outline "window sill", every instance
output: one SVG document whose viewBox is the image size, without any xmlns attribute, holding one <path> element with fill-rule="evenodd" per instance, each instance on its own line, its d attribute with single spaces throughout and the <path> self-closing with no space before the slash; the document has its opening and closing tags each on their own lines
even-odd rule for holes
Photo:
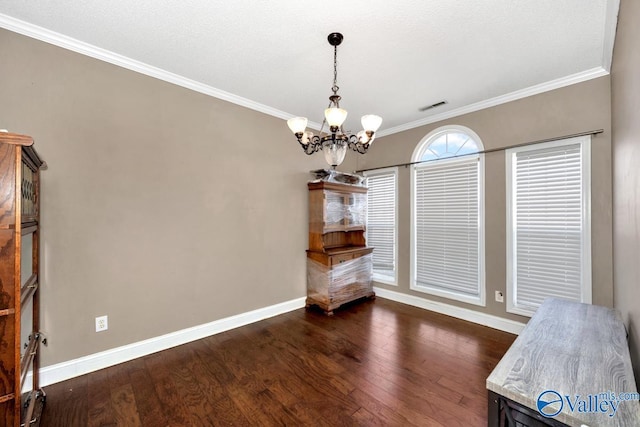
<svg viewBox="0 0 640 427">
<path fill-rule="evenodd" d="M 373 276 L 373 281 L 377 283 L 393 286 L 398 286 L 397 280 L 395 277 L 386 275 L 378 274 L 377 275 L 374 271 Z"/>
<path fill-rule="evenodd" d="M 413 282 L 410 287 L 411 290 L 441 297 L 474 305 L 479 306 L 485 307 L 486 305 L 484 294 L 476 297 L 467 295 L 460 294 L 453 292 L 440 289 L 437 289 L 422 285 L 417 285 Z"/>
</svg>

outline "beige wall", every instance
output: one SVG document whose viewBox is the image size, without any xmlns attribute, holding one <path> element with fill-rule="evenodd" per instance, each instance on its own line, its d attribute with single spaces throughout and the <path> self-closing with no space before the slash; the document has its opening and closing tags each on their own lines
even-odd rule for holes
<svg viewBox="0 0 640 427">
<path fill-rule="evenodd" d="M 305 253 L 307 242 L 307 171 L 326 166 L 320 154 L 308 158 L 298 147 L 283 121 L 0 29 L 0 54 L 4 57 L 1 83 L 0 127 L 32 135 L 37 148 L 49 165 L 43 180 L 43 328 L 51 342 L 42 355 L 45 366 L 303 296 L 305 292 Z M 601 128 L 606 132 L 593 138 L 593 257 L 594 303 L 613 305 L 612 270 L 610 93 L 609 78 L 605 77 L 378 139 L 366 156 L 347 154 L 344 171 L 408 162 L 417 143 L 431 130 L 445 124 L 465 125 L 478 133 L 487 149 Z M 400 168 L 400 286 L 387 288 L 516 320 L 527 319 L 506 313 L 503 305 L 493 302 L 493 290 L 505 290 L 505 224 L 504 155 L 498 152 L 486 156 L 486 184 L 487 308 L 465 305 L 409 290 L 409 169 Z M 94 333 L 94 317 L 109 314 L 109 332 Z"/>
<path fill-rule="evenodd" d="M 636 0 L 621 0 L 612 71 L 612 115 L 614 170 L 613 177 L 614 189 L 613 228 L 614 250 L 614 306 L 620 310 L 628 327 L 630 349 L 636 375 L 636 381 L 640 381 L 640 211 L 640 50 L 638 44 L 640 37 L 640 3 Z"/>
<path fill-rule="evenodd" d="M 379 167 L 411 161 L 413 151 L 422 138 L 435 128 L 449 124 L 466 126 L 476 132 L 483 142 L 485 150 L 603 128 L 605 132 L 596 136 L 592 140 L 592 246 L 593 303 L 609 306 L 613 305 L 611 212 L 612 208 L 611 184 L 610 81 L 607 76 L 597 79 L 541 94 L 378 139 L 368 153 L 357 160 L 357 169 Z M 505 162 L 504 151 L 486 154 L 485 171 L 485 234 L 487 307 L 481 307 L 453 301 L 410 290 L 410 168 L 399 168 L 399 287 L 378 285 L 385 288 L 514 320 L 527 321 L 524 317 L 506 313 L 506 304 L 494 302 L 494 290 L 506 291 L 506 239 Z"/>
<path fill-rule="evenodd" d="M 0 56 L 2 60 L 0 84 L 0 127 L 34 136 L 37 149 L 50 166 L 43 174 L 42 213 L 43 247 L 42 296 L 42 325 L 50 344 L 42 353 L 45 366 L 304 296 L 306 291 L 307 193 L 308 170 L 326 166 L 321 155 L 305 156 L 284 121 L 0 29 Z M 94 317 L 109 315 L 109 331 L 95 334 Z"/>
</svg>

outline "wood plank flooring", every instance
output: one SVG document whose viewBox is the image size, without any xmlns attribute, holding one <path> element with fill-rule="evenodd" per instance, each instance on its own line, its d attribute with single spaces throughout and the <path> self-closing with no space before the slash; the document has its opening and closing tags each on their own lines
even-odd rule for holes
<svg viewBox="0 0 640 427">
<path fill-rule="evenodd" d="M 513 335 L 398 303 L 379 298 L 350 305 L 329 317 L 317 311 L 301 309 L 240 328 L 46 387 L 47 400 L 41 426 L 232 426 L 310 425 L 315 426 L 487 426 L 486 378 L 514 340 Z"/>
</svg>

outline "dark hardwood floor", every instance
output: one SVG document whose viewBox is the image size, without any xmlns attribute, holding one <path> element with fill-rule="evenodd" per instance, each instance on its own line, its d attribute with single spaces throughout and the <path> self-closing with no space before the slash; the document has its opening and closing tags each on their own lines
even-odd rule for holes
<svg viewBox="0 0 640 427">
<path fill-rule="evenodd" d="M 333 317 L 302 309 L 63 382 L 46 387 L 47 401 L 41 426 L 137 426 L 282 425 L 291 426 L 308 425 L 331 426 L 345 425 L 424 426 L 487 426 L 486 378 L 513 341 L 514 335 L 379 298 L 350 305 L 335 312 Z"/>
</svg>

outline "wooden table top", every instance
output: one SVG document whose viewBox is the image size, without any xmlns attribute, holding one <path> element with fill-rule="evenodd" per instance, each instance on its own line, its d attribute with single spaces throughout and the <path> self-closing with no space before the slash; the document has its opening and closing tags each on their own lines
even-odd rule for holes
<svg viewBox="0 0 640 427">
<path fill-rule="evenodd" d="M 606 398 L 610 394 L 637 393 L 628 347 L 625 329 L 618 311 L 610 308 L 549 298 L 541 306 L 487 379 L 486 384 L 487 389 L 537 411 L 538 397 L 544 402 L 555 400 L 558 395 L 562 400 L 562 411 L 552 418 L 572 426 L 640 426 L 640 404 L 639 400 L 614 401 L 615 411 Z M 560 402 L 546 408 L 549 414 L 560 408 Z M 602 412 L 589 412 L 599 407 Z M 553 391 L 541 396 L 544 391 Z M 634 396 L 622 396 L 626 399 Z"/>
</svg>

